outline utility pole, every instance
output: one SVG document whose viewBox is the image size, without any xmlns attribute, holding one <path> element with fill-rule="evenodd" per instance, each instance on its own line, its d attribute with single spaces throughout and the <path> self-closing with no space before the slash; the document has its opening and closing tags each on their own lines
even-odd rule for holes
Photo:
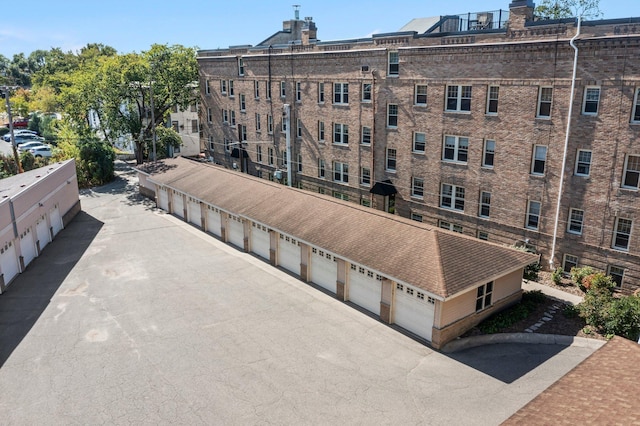
<svg viewBox="0 0 640 426">
<path fill-rule="evenodd" d="M 153 74 L 150 80 L 150 94 L 151 112 L 152 130 L 152 134 L 153 156 L 153 162 L 156 163 L 157 156 L 156 155 L 156 140 L 155 117 L 154 107 L 153 86 Z M 153 65 L 152 68 L 153 70 Z"/>
<path fill-rule="evenodd" d="M 8 117 L 9 122 L 10 138 L 11 143 L 16 164 L 18 173 L 24 173 L 21 165 L 19 156 L 17 150 L 13 126 L 13 119 L 11 110 L 10 99 L 9 101 L 10 95 L 9 91 L 11 88 L 3 85 L 0 89 L 0 93 L 1 97 L 5 98 Z"/>
</svg>

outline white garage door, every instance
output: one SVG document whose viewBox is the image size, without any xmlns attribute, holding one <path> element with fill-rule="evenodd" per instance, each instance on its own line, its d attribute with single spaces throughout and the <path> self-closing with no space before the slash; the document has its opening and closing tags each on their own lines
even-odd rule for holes
<svg viewBox="0 0 640 426">
<path fill-rule="evenodd" d="M 20 235 L 20 241 L 21 255 L 23 256 L 24 266 L 26 267 L 36 257 L 37 253 L 35 242 L 33 235 L 30 227 Z"/>
<path fill-rule="evenodd" d="M 244 226 L 241 218 L 229 214 L 228 227 L 228 241 L 232 244 L 244 250 Z"/>
<path fill-rule="evenodd" d="M 0 269 L 4 277 L 4 282 L 6 286 L 19 272 L 19 264 L 16 252 L 15 246 L 13 242 L 9 242 L 2 247 L 0 247 Z"/>
<path fill-rule="evenodd" d="M 178 192 L 172 191 L 172 211 L 171 213 L 181 218 L 184 218 L 184 203 L 183 194 Z"/>
<path fill-rule="evenodd" d="M 432 337 L 432 332 L 434 317 L 434 301 L 422 292 L 414 288 L 397 283 L 395 294 L 395 310 L 394 323 L 413 333 L 431 342 Z"/>
<path fill-rule="evenodd" d="M 158 207 L 164 211 L 168 211 L 169 209 L 169 196 L 166 188 L 164 187 L 160 187 L 158 191 Z"/>
<path fill-rule="evenodd" d="M 293 238 L 280 234 L 278 252 L 278 265 L 291 272 L 297 275 L 300 275 L 300 262 L 301 258 L 299 242 Z"/>
<path fill-rule="evenodd" d="M 53 209 L 51 211 L 49 215 L 53 232 L 53 236 L 57 235 L 62 229 L 63 228 L 62 219 L 60 214 L 58 205 L 55 205 Z"/>
<path fill-rule="evenodd" d="M 43 250 L 46 245 L 50 242 L 50 233 L 48 225 L 47 226 L 46 216 L 43 215 L 37 220 L 36 225 L 37 238 L 39 242 L 39 246 L 41 251 Z"/>
<path fill-rule="evenodd" d="M 336 294 L 337 269 L 337 263 L 331 254 L 317 248 L 312 248 L 310 267 L 310 281 Z"/>
<path fill-rule="evenodd" d="M 188 218 L 189 222 L 197 226 L 201 226 L 201 210 L 199 201 L 192 197 L 188 197 Z"/>
<path fill-rule="evenodd" d="M 381 288 L 381 282 L 378 277 L 374 272 L 362 267 L 352 265 L 349 274 L 349 282 L 348 299 L 359 306 L 364 308 L 378 315 L 380 314 Z"/>
<path fill-rule="evenodd" d="M 270 259 L 270 235 L 267 227 L 261 225 L 254 222 L 251 229 L 251 251 L 256 254 L 265 259 L 268 260 Z"/>
<path fill-rule="evenodd" d="M 221 217 L 219 209 L 211 206 L 207 206 L 207 227 L 206 231 L 215 235 L 221 238 Z"/>
</svg>

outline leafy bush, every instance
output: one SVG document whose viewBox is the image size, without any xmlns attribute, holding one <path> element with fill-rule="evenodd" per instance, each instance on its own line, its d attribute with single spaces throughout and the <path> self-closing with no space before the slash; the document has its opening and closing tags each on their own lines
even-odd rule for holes
<svg viewBox="0 0 640 426">
<path fill-rule="evenodd" d="M 527 318 L 536 309 L 538 305 L 546 301 L 546 297 L 541 291 L 537 290 L 536 291 L 524 292 L 520 303 L 494 315 L 481 323 L 478 327 L 483 333 L 490 334 L 496 333 L 518 322 Z"/>
<path fill-rule="evenodd" d="M 112 147 L 108 143 L 100 141 L 80 141 L 76 143 L 80 155 L 77 159 L 78 179 L 80 186 L 95 186 L 104 184 L 112 180 L 114 176 L 114 167 L 115 153 Z"/>
<path fill-rule="evenodd" d="M 552 281 L 557 285 L 561 285 L 563 275 L 563 271 L 562 267 L 558 267 L 552 272 L 551 277 Z"/>
<path fill-rule="evenodd" d="M 582 286 L 583 279 L 587 276 L 591 275 L 597 272 L 595 268 L 588 266 L 581 267 L 573 267 L 570 272 L 571 278 L 573 283 L 584 291 L 586 291 Z"/>
<path fill-rule="evenodd" d="M 626 297 L 615 298 L 611 301 L 609 308 L 603 321 L 602 329 L 605 334 L 615 334 L 632 340 L 637 341 L 640 335 L 640 298 L 633 296 L 624 296 Z"/>
<path fill-rule="evenodd" d="M 581 287 L 586 291 L 593 289 L 600 289 L 612 291 L 616 285 L 612 278 L 608 276 L 601 272 L 598 272 L 587 276 L 582 279 L 582 283 Z"/>
<path fill-rule="evenodd" d="M 35 158 L 31 152 L 29 151 L 25 151 L 20 154 L 20 162 L 24 171 L 34 170 L 35 166 Z"/>
</svg>

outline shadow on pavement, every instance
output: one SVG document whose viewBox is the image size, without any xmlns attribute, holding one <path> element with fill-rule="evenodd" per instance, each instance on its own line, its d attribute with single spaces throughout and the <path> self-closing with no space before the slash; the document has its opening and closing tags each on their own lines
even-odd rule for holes
<svg viewBox="0 0 640 426">
<path fill-rule="evenodd" d="M 555 344 L 500 343 L 475 347 L 445 355 L 452 359 L 494 378 L 508 384 L 512 383 L 549 360 L 567 348 L 567 346 Z"/>
<path fill-rule="evenodd" d="M 60 232 L 50 244 L 46 246 L 41 255 L 32 261 L 25 271 L 17 277 L 0 297 L 0 367 L 4 364 L 14 350 L 29 332 L 49 303 L 55 293 L 90 245 L 102 227 L 103 223 L 81 210 L 67 227 Z"/>
</svg>

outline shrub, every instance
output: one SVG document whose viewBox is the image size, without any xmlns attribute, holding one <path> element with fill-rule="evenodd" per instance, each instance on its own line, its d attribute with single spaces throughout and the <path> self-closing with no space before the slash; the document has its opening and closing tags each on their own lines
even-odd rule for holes
<svg viewBox="0 0 640 426">
<path fill-rule="evenodd" d="M 581 287 L 584 291 L 588 291 L 592 289 L 600 289 L 612 291 L 615 286 L 615 283 L 612 278 L 608 276 L 601 272 L 598 272 L 587 276 L 582 279 L 582 283 Z"/>
<path fill-rule="evenodd" d="M 551 277 L 552 281 L 557 285 L 559 285 L 562 283 L 563 271 L 562 267 L 558 267 L 552 272 Z"/>
<path fill-rule="evenodd" d="M 571 278 L 573 283 L 581 289 L 581 290 L 586 291 L 582 286 L 582 283 L 585 276 L 591 275 L 597 272 L 597 270 L 589 266 L 585 266 L 583 267 L 573 267 L 570 272 Z"/>
<path fill-rule="evenodd" d="M 613 295 L 609 290 L 600 288 L 594 288 L 587 292 L 583 301 L 577 307 L 580 315 L 585 321 L 587 325 L 591 325 L 599 329 L 603 327 L 607 313 L 613 300 Z"/>
<path fill-rule="evenodd" d="M 606 335 L 613 334 L 618 335 L 632 340 L 637 341 L 640 335 L 640 298 L 633 296 L 624 296 L 626 297 L 614 298 L 611 302 L 605 316 L 602 321 L 602 329 Z"/>
</svg>

